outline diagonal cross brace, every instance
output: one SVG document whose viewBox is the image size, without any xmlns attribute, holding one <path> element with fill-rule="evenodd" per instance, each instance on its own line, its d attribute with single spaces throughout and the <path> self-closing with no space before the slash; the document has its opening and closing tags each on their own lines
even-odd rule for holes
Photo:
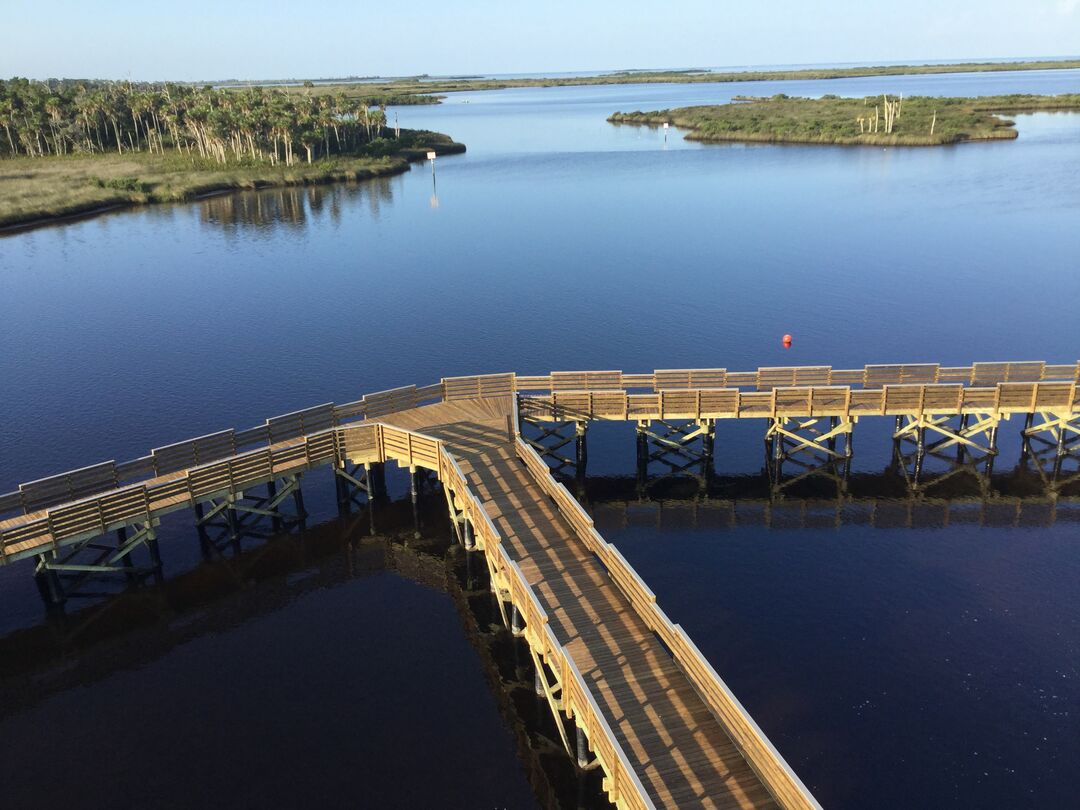
<svg viewBox="0 0 1080 810">
<path fill-rule="evenodd" d="M 852 433 L 854 422 L 845 420 L 841 421 L 830 429 L 824 432 L 817 429 L 818 419 L 798 420 L 791 420 L 784 417 L 774 417 L 766 433 L 766 440 L 775 439 L 783 444 L 785 440 L 793 445 L 782 455 L 790 456 L 803 451 L 809 451 L 823 453 L 835 459 L 849 458 L 851 454 L 850 434 Z M 843 454 L 829 447 L 827 443 L 845 435 L 848 439 Z M 788 422 L 792 422 L 794 427 L 787 428 Z"/>
<path fill-rule="evenodd" d="M 958 415 L 930 416 L 922 415 L 905 417 L 907 422 L 894 432 L 893 437 L 897 440 L 905 438 L 917 441 L 925 430 L 929 430 L 943 437 L 942 441 L 935 442 L 933 449 L 943 449 L 958 443 L 975 449 L 989 455 L 997 455 L 996 432 L 1002 419 L 1008 419 L 1008 414 L 985 413 L 977 414 L 974 424 L 966 425 L 966 414 L 960 427 L 955 428 L 947 423 Z M 979 444 L 974 438 L 981 435 L 987 438 L 987 445 Z"/>
</svg>

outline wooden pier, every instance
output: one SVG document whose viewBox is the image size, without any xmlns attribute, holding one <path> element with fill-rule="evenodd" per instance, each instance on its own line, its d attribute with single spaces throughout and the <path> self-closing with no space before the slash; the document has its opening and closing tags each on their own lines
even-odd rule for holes
<svg viewBox="0 0 1080 810">
<path fill-rule="evenodd" d="M 646 465 L 674 454 L 676 472 L 711 455 L 717 424 L 726 419 L 764 419 L 767 454 L 776 461 L 811 452 L 830 460 L 851 459 L 853 426 L 862 418 L 882 416 L 896 420 L 895 441 L 915 443 L 917 457 L 945 446 L 994 457 L 1000 423 L 1022 414 L 1025 449 L 1037 442 L 1050 449 L 1055 479 L 1080 445 L 1079 364 L 978 363 L 956 368 L 927 365 L 870 366 L 857 370 L 797 367 L 736 373 L 720 369 L 656 371 L 650 374 L 559 372 L 532 377 L 503 374 L 448 378 L 424 389 L 411 386 L 272 418 L 250 431 L 230 430 L 159 448 L 132 462 L 99 464 L 26 484 L 0 498 L 0 563 L 36 558 L 35 574 L 46 598 L 63 603 L 66 582 L 113 574 L 133 581 L 161 570 L 156 528 L 164 514 L 192 508 L 204 544 L 213 530 L 235 539 L 250 523 L 265 519 L 284 527 L 303 520 L 302 475 L 320 466 L 333 468 L 340 504 L 373 496 L 379 489 L 381 465 L 391 460 L 415 474 L 427 469 L 440 480 L 457 539 L 471 552 L 483 555 L 506 627 L 526 641 L 567 752 L 582 769 L 601 768 L 609 798 L 620 807 L 818 807 L 816 801 L 687 636 L 659 607 L 655 596 L 614 546 L 598 534 L 589 515 L 551 474 L 548 464 L 582 463 L 588 424 L 595 420 L 635 421 Z M 557 451 L 571 440 L 577 446 L 574 460 Z M 540 428 L 540 439 L 526 437 L 521 427 Z"/>
</svg>

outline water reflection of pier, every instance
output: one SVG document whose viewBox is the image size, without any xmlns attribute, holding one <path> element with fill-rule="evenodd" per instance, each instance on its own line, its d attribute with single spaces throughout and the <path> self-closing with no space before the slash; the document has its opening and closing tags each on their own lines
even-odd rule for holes
<svg viewBox="0 0 1080 810">
<path fill-rule="evenodd" d="M 90 686 L 119 672 L 141 670 L 195 639 L 221 634 L 289 607 L 307 595 L 386 572 L 448 596 L 454 601 L 470 644 L 477 653 L 502 716 L 515 735 L 518 757 L 543 808 L 559 808 L 575 801 L 578 807 L 608 806 L 592 774 L 582 781 L 564 755 L 534 689 L 535 674 L 524 644 L 498 622 L 485 569 L 472 565 L 473 557 L 450 549 L 446 515 L 435 497 L 421 502 L 421 524 L 430 529 L 417 539 L 413 511 L 407 501 L 382 502 L 375 517 L 372 505 L 299 533 L 283 533 L 258 544 L 227 553 L 167 579 L 155 586 L 127 591 L 65 614 L 51 614 L 44 622 L 0 637 L 0 719 L 33 707 L 55 695 Z M 381 534 L 368 533 L 377 525 Z"/>
<path fill-rule="evenodd" d="M 907 491 L 904 478 L 892 469 L 880 473 L 850 475 L 846 493 L 830 496 L 804 482 L 802 487 L 778 495 L 771 480 L 763 476 L 714 476 L 703 489 L 695 480 L 672 481 L 643 498 L 638 481 L 632 477 L 588 477 L 578 491 L 601 533 L 643 525 L 659 529 L 682 528 L 723 531 L 747 527 L 763 527 L 769 529 L 838 528 L 847 524 L 879 529 L 916 528 L 945 528 L 956 524 L 986 527 L 1050 526 L 1059 522 L 1080 523 L 1080 493 L 1065 495 L 1037 487 L 1038 477 L 1018 472 L 987 477 L 982 484 L 949 479 L 937 495 Z"/>
<path fill-rule="evenodd" d="M 9 691 L 32 703 L 40 695 L 90 682 L 117 669 L 137 667 L 154 660 L 188 640 L 235 627 L 251 619 L 283 609 L 307 593 L 388 570 L 419 584 L 445 591 L 444 541 L 413 541 L 413 548 L 392 540 L 395 534 L 371 535 L 372 517 L 364 512 L 296 533 L 283 533 L 260 543 L 227 551 L 149 587 L 131 589 L 61 613 L 52 612 L 44 623 L 0 637 L 0 683 L 18 682 L 20 687 Z M 394 503 L 380 506 L 378 526 L 395 527 L 412 524 L 408 504 Z M 50 670 L 50 663 L 77 653 L 81 662 L 77 670 Z M 19 707 L 5 700 L 0 715 Z M 442 514 L 438 509 L 427 519 L 437 523 Z M 252 598 L 251 588 L 258 590 L 258 598 Z M 436 551 L 437 557 L 419 551 Z"/>
</svg>

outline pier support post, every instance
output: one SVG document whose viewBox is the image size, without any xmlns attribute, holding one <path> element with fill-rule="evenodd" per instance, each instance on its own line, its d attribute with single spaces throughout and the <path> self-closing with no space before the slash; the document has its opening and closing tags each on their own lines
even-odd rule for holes
<svg viewBox="0 0 1080 810">
<path fill-rule="evenodd" d="M 384 472 L 381 465 L 362 463 L 351 466 L 347 460 L 343 459 L 336 462 L 333 466 L 339 516 L 343 516 L 349 513 L 353 505 L 360 507 L 371 504 L 378 496 L 380 484 L 385 494 L 385 479 L 381 477 Z M 302 501 L 298 506 L 298 511 L 302 510 Z"/>
<path fill-rule="evenodd" d="M 648 422 L 639 422 L 637 426 L 636 437 L 636 467 L 637 481 L 639 489 L 643 488 L 647 482 L 648 476 L 648 464 L 649 460 L 648 439 L 646 433 Z"/>
<path fill-rule="evenodd" d="M 1043 483 L 1055 494 L 1064 486 L 1080 479 L 1080 413 L 1072 410 L 1080 405 L 1080 401 L 1075 401 L 1071 409 L 1058 411 L 1038 411 L 1028 414 L 1023 432 L 1024 448 L 1021 462 L 1025 465 L 1030 460 Z M 1078 467 L 1062 476 L 1067 464 L 1074 461 Z"/>
<path fill-rule="evenodd" d="M 511 605 L 511 626 L 510 628 L 513 636 L 520 637 L 523 633 L 522 622 L 520 612 L 516 605 Z"/>
<path fill-rule="evenodd" d="M 294 509 L 302 525 L 308 515 L 305 507 L 302 488 L 298 483 L 293 492 Z"/>
<path fill-rule="evenodd" d="M 589 419 L 587 413 L 569 412 L 563 407 L 554 405 L 543 398 L 524 397 L 519 395 L 519 434 L 522 440 L 534 449 L 556 474 L 571 467 L 581 476 L 587 461 L 586 433 Z M 571 442 L 575 449 L 573 459 L 566 454 Z"/>
<path fill-rule="evenodd" d="M 276 499 L 277 491 L 276 482 L 272 480 L 267 483 L 267 501 L 272 502 Z M 276 533 L 280 532 L 282 527 L 281 519 L 279 515 L 275 513 L 271 517 L 271 523 L 273 531 Z"/>
<path fill-rule="evenodd" d="M 147 514 L 144 519 L 122 526 L 111 535 L 95 536 L 37 555 L 34 575 L 37 586 L 48 611 L 54 612 L 62 608 L 69 599 L 75 597 L 96 597 L 139 586 L 150 576 L 160 582 L 162 573 L 155 528 L 160 522 Z M 141 547 L 146 547 L 150 563 L 137 563 L 131 556 Z M 86 587 L 90 582 L 105 584 L 105 590 L 87 591 Z"/>
<path fill-rule="evenodd" d="M 416 467 L 409 466 L 408 470 L 408 474 L 410 485 L 410 491 L 411 507 L 414 525 L 414 538 L 419 539 L 421 535 L 420 530 L 420 522 L 418 505 L 419 495 L 419 490 L 418 471 Z"/>
<path fill-rule="evenodd" d="M 836 484 L 838 495 L 845 493 L 853 454 L 852 435 L 857 417 L 833 415 L 829 417 L 792 418 L 785 416 L 770 416 L 765 438 L 767 453 L 766 462 L 773 496 L 779 496 L 783 491 L 810 477 L 831 479 Z M 785 479 L 783 469 L 785 462 L 796 466 L 795 474 Z"/>
<path fill-rule="evenodd" d="M 943 414 L 924 413 L 897 418 L 899 425 L 893 436 L 895 442 L 914 441 L 918 453 L 926 452 L 939 455 L 945 449 L 957 443 L 968 453 L 993 454 L 997 452 L 996 438 L 998 427 L 1003 416 L 996 412 L 972 412 L 967 413 Z M 936 439 L 932 444 L 927 441 L 927 432 L 935 434 Z"/>
<path fill-rule="evenodd" d="M 474 554 L 465 554 L 466 591 L 473 592 L 477 586 L 477 575 L 474 570 Z"/>
<path fill-rule="evenodd" d="M 213 556 L 214 552 L 222 552 L 226 546 L 231 546 L 236 554 L 242 552 L 241 541 L 246 536 L 266 538 L 283 530 L 303 528 L 306 515 L 300 490 L 301 474 L 277 475 L 267 483 L 265 496 L 253 495 L 250 491 L 229 493 L 209 498 L 195 505 L 196 525 L 205 557 Z M 292 514 L 281 507 L 289 497 L 293 502 L 296 511 Z M 271 534 L 259 527 L 266 519 L 270 520 Z"/>
<path fill-rule="evenodd" d="M 34 574 L 35 582 L 48 613 L 62 612 L 65 599 L 62 587 L 56 571 L 46 567 L 47 557 L 44 553 L 36 557 L 38 562 Z"/>
<path fill-rule="evenodd" d="M 370 482 L 370 496 L 376 500 L 385 501 L 388 497 L 386 481 L 385 464 L 380 462 L 374 462 L 366 465 Z"/>
<path fill-rule="evenodd" d="M 575 724 L 576 736 L 576 756 L 577 766 L 581 769 L 585 769 L 589 767 L 590 763 L 588 741 L 585 731 L 579 726 Z"/>
<path fill-rule="evenodd" d="M 587 433 L 588 421 L 575 422 L 575 454 L 577 469 L 577 473 L 579 477 L 584 477 L 588 459 Z"/>
<path fill-rule="evenodd" d="M 770 417 L 770 422 L 765 439 L 772 442 L 773 456 L 774 461 L 782 461 L 793 457 L 797 454 L 808 453 L 832 460 L 839 460 L 851 455 L 851 444 L 850 440 L 856 417 L 847 418 L 831 417 L 825 426 L 817 427 L 824 417 L 815 417 L 798 419 L 781 416 Z M 844 451 L 837 451 L 837 441 L 840 437 L 844 439 Z"/>
<path fill-rule="evenodd" d="M 715 419 L 696 419 L 692 420 L 642 420 L 637 423 L 637 467 L 639 487 L 671 477 L 689 477 L 697 479 L 700 484 L 706 484 L 713 468 L 713 453 L 715 434 Z M 655 465 L 659 465 L 661 472 L 655 475 L 651 472 Z"/>
</svg>

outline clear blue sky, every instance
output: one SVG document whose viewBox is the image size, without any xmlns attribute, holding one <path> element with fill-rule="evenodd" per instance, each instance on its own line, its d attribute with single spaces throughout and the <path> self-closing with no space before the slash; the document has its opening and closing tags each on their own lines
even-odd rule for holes
<svg viewBox="0 0 1080 810">
<path fill-rule="evenodd" d="M 640 0 L 590 0 L 523 3 L 512 0 L 462 0 L 458 2 L 338 0 L 291 1 L 203 0 L 120 2 L 113 0 L 1 0 L 0 5 L 0 76 L 69 77 L 200 80 L 205 79 L 597 70 L 625 68 L 845 62 L 1064 55 L 1080 52 L 1080 0 L 907 0 L 880 4 L 874 0 L 742 0 L 735 2 Z"/>
</svg>

